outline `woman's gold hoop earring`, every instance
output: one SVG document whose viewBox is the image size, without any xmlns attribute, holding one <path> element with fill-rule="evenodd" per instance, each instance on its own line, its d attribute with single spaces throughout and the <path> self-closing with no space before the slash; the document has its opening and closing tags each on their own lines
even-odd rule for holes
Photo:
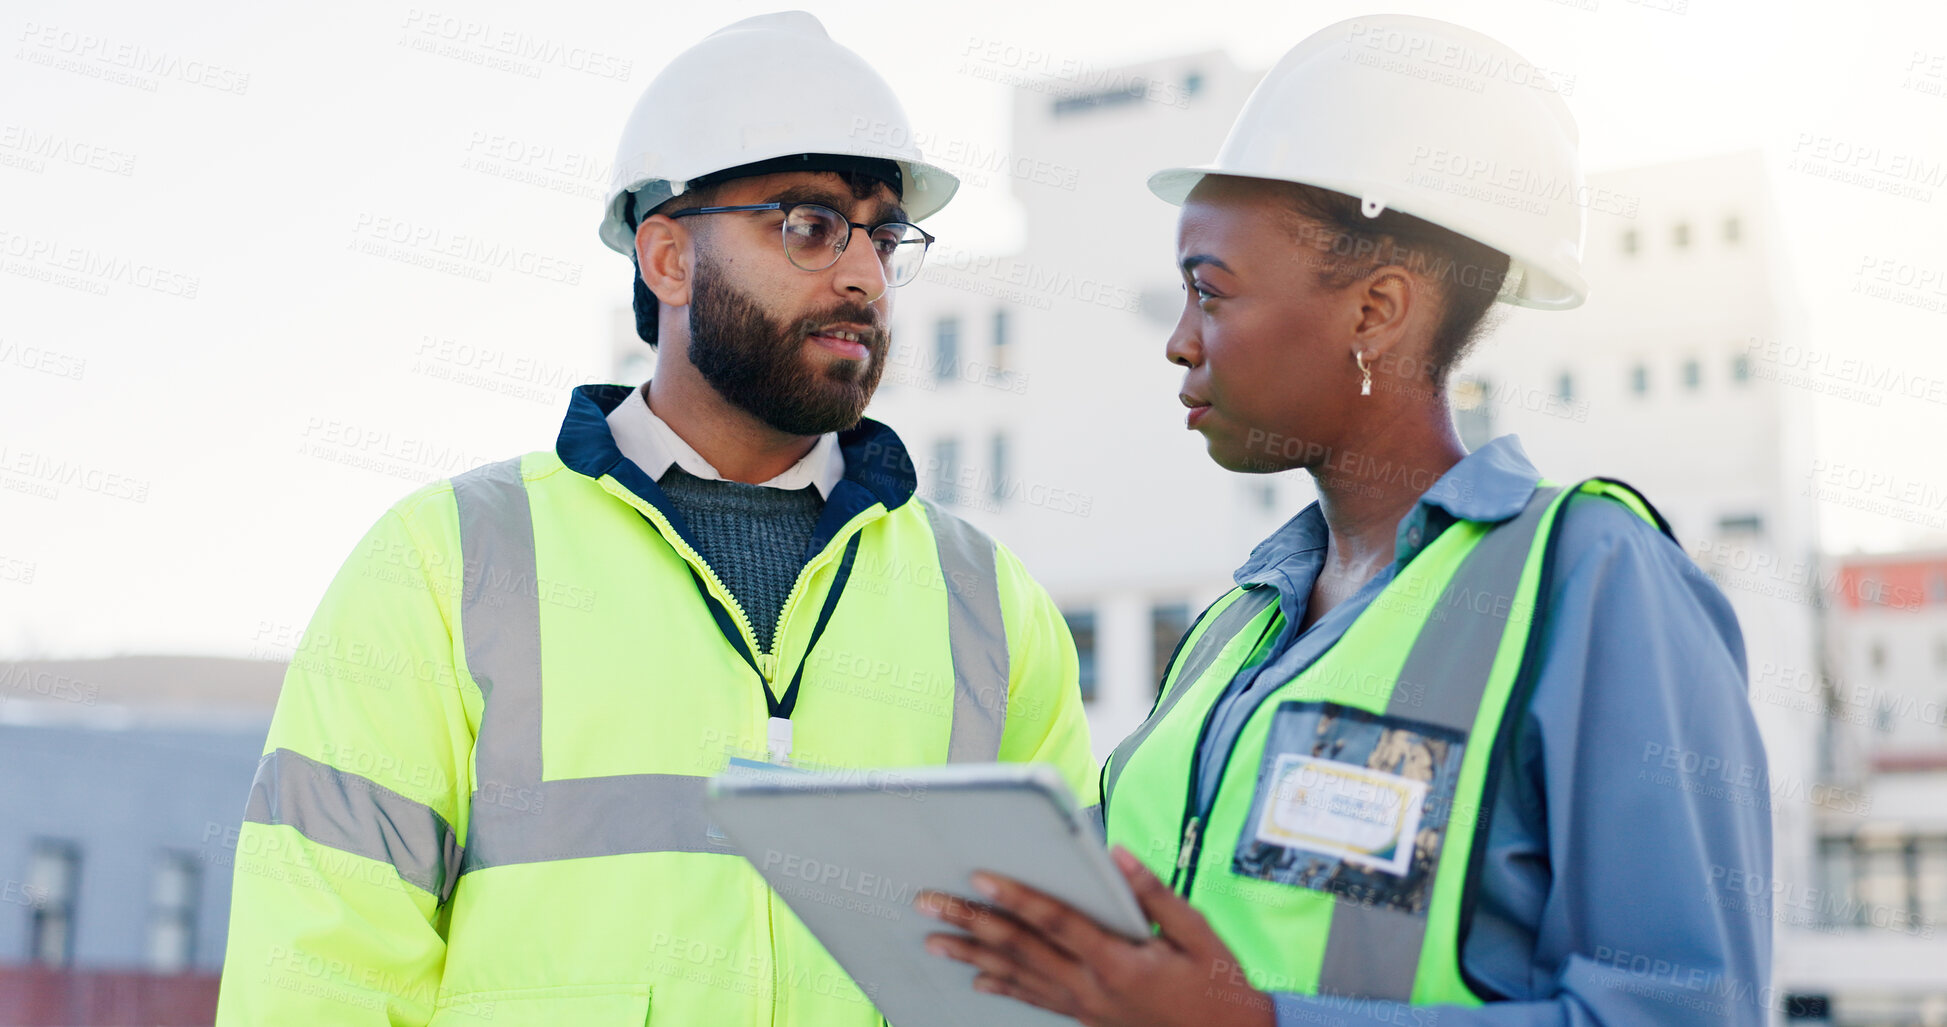
<svg viewBox="0 0 1947 1027">
<path fill-rule="evenodd" d="M 1371 395 L 1371 374 L 1364 361 L 1363 354 L 1355 351 L 1355 358 L 1362 375 L 1362 380 L 1360 394 L 1365 397 Z"/>
</svg>

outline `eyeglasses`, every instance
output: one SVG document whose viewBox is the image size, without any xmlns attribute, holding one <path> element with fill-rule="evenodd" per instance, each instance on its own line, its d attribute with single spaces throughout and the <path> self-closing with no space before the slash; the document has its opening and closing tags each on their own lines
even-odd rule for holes
<svg viewBox="0 0 1947 1027">
<path fill-rule="evenodd" d="M 730 212 L 783 211 L 781 233 L 786 257 L 798 268 L 816 273 L 834 265 L 848 246 L 852 229 L 865 229 L 891 286 L 905 285 L 917 276 L 927 248 L 936 238 L 912 224 L 901 221 L 890 221 L 872 226 L 850 221 L 833 209 L 818 203 L 773 202 L 761 204 L 696 208 L 671 212 L 669 218 Z"/>
</svg>

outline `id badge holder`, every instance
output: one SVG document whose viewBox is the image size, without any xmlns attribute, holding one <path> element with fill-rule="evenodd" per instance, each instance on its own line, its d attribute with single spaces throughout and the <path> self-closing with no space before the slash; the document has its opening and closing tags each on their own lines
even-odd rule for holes
<svg viewBox="0 0 1947 1027">
<path fill-rule="evenodd" d="M 1280 703 L 1269 731 L 1250 812 L 1234 852 L 1231 870 L 1240 876 L 1326 892 L 1364 904 L 1424 915 L 1445 837 L 1467 737 L 1453 729 L 1326 702 Z"/>
</svg>

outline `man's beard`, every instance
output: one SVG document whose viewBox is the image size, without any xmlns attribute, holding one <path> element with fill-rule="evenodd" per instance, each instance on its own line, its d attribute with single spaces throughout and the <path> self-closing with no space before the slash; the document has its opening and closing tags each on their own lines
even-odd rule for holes
<svg viewBox="0 0 1947 1027">
<path fill-rule="evenodd" d="M 883 373 L 889 338 L 869 306 L 845 305 L 785 325 L 767 314 L 755 299 L 731 286 L 719 267 L 700 259 L 689 305 L 689 359 L 698 371 L 726 400 L 783 433 L 808 436 L 854 427 L 859 421 Z M 839 322 L 871 326 L 860 338 L 871 353 L 866 361 L 834 359 L 821 369 L 805 351 L 811 331 Z"/>
</svg>

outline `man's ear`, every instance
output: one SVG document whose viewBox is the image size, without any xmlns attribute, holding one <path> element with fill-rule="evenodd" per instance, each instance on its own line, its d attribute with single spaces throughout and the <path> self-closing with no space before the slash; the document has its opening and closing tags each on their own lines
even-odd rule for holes
<svg viewBox="0 0 1947 1027">
<path fill-rule="evenodd" d="M 691 233 L 679 221 L 660 214 L 645 217 L 636 230 L 636 255 L 642 281 L 662 304 L 675 307 L 686 306 L 690 301 L 694 269 L 694 250 Z"/>
</svg>

